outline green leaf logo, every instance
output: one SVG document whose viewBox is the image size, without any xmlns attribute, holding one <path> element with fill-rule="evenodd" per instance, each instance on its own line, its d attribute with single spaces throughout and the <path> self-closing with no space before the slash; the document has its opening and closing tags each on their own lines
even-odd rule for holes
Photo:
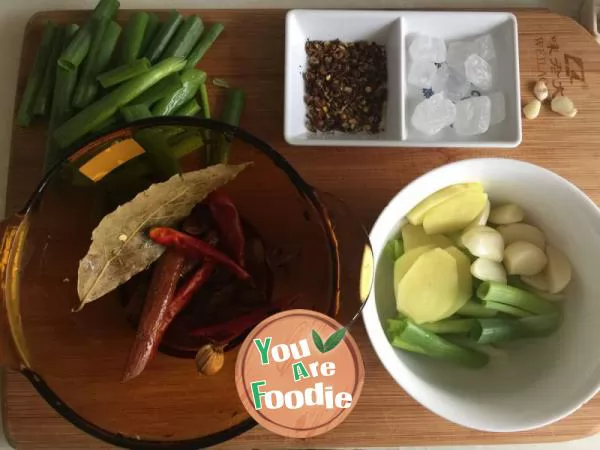
<svg viewBox="0 0 600 450">
<path fill-rule="evenodd" d="M 326 341 L 324 345 L 324 349 L 323 353 L 326 353 L 332 350 L 341 343 L 346 333 L 347 330 L 344 326 L 331 335 Z"/>
<path fill-rule="evenodd" d="M 313 341 L 317 349 L 322 353 L 326 353 L 332 350 L 339 345 L 342 341 L 347 331 L 346 327 L 343 327 L 336 331 L 323 343 L 322 339 L 316 330 L 312 330 L 312 335 Z"/>
<path fill-rule="evenodd" d="M 324 345 L 322 339 L 316 330 L 312 330 L 312 335 L 313 341 L 317 349 L 322 353 L 324 353 Z"/>
</svg>

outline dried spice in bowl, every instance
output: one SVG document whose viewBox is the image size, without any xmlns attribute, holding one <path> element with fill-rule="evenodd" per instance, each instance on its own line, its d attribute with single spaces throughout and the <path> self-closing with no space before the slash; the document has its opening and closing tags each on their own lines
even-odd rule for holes
<svg viewBox="0 0 600 450">
<path fill-rule="evenodd" d="M 373 42 L 361 41 L 344 43 L 339 40 L 331 41 L 307 41 L 305 47 L 308 60 L 306 70 L 304 74 L 307 127 L 311 132 L 331 132 L 336 131 L 377 133 L 382 131 L 382 119 L 384 107 L 387 97 L 387 71 L 385 46 Z"/>
</svg>

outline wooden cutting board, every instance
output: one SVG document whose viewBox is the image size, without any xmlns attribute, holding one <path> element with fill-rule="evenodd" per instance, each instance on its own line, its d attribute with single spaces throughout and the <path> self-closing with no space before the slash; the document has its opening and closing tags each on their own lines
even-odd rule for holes
<svg viewBox="0 0 600 450">
<path fill-rule="evenodd" d="M 515 150 L 419 148 L 312 148 L 289 147 L 283 140 L 284 10 L 208 10 L 186 12 L 200 15 L 205 22 L 224 22 L 226 31 L 203 60 L 203 68 L 212 76 L 226 78 L 230 83 L 243 87 L 247 93 L 247 108 L 242 121 L 243 127 L 268 142 L 282 153 L 308 182 L 339 197 L 350 206 L 366 226 L 370 226 L 392 196 L 414 178 L 442 164 L 467 158 L 489 156 L 521 159 L 546 167 L 569 179 L 585 191 L 598 204 L 600 199 L 600 48 L 583 28 L 571 19 L 541 10 L 518 11 L 522 101 L 532 100 L 531 89 L 537 79 L 545 77 L 552 93 L 561 89 L 572 98 L 580 113 L 571 120 L 553 114 L 546 104 L 538 120 L 523 122 L 523 144 Z M 361 325 L 354 328 L 352 332 L 361 349 L 366 369 L 364 390 L 354 411 L 342 425 L 327 434 L 308 440 L 286 440 L 257 427 L 227 443 L 221 448 L 241 448 L 375 447 L 416 445 L 521 443 L 569 440 L 595 434 L 600 428 L 600 397 L 596 397 L 576 413 L 554 425 L 539 430 L 520 433 L 492 434 L 465 429 L 441 419 L 419 405 L 394 382 L 380 363 Z M 4 427 L 9 439 L 18 449 L 37 448 L 60 449 L 105 448 L 109 446 L 81 432 L 61 417 L 39 397 L 27 381 L 19 373 L 7 373 L 2 392 Z M 7 203 L 9 214 L 21 207 L 39 179 L 45 138 L 44 126 L 39 125 L 29 129 L 14 128 Z M 29 22 L 25 34 L 18 89 L 21 94 L 41 33 L 41 25 L 48 18 L 60 23 L 83 22 L 87 12 L 40 12 Z M 125 11 L 120 15 L 124 20 L 129 13 Z"/>
</svg>

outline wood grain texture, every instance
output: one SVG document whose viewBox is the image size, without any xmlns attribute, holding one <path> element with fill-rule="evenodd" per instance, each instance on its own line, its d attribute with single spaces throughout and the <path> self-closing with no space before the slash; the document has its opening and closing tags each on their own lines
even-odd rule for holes
<svg viewBox="0 0 600 450">
<path fill-rule="evenodd" d="M 247 91 L 247 110 L 242 120 L 243 127 L 268 142 L 282 153 L 307 181 L 347 202 L 365 225 L 370 226 L 392 196 L 414 178 L 445 163 L 473 157 L 491 156 L 521 159 L 546 167 L 569 179 L 586 192 L 596 203 L 600 203 L 600 134 L 598 127 L 600 112 L 600 49 L 587 32 L 571 19 L 540 10 L 518 11 L 522 100 L 532 100 L 531 87 L 540 76 L 548 77 L 551 93 L 560 81 L 580 112 L 573 121 L 553 114 L 546 104 L 538 120 L 523 122 L 523 144 L 515 150 L 480 149 L 358 148 L 301 148 L 288 146 L 282 137 L 283 107 L 284 31 L 285 11 L 246 11 L 195 11 L 207 22 L 221 21 L 227 30 L 203 60 L 202 67 L 212 76 L 224 78 Z M 539 430 L 520 433 L 490 434 L 465 429 L 439 418 L 412 400 L 389 376 L 373 351 L 362 326 L 357 326 L 352 333 L 361 349 L 366 369 L 364 390 L 355 409 L 345 422 L 327 434 L 307 440 L 283 439 L 259 427 L 225 444 L 221 448 L 269 448 L 352 447 L 459 444 L 484 444 L 544 442 L 574 439 L 597 433 L 600 422 L 600 397 L 596 397 L 576 413 L 554 425 Z M 20 449 L 37 448 L 59 449 L 104 448 L 110 447 L 79 431 L 48 406 L 21 375 L 8 372 L 3 390 L 5 430 L 13 444 Z M 45 136 L 43 125 L 37 125 L 29 129 L 14 128 L 7 204 L 9 213 L 21 207 L 39 179 Z M 29 23 L 25 36 L 18 90 L 22 92 L 45 18 L 62 23 L 81 22 L 87 13 L 63 12 L 38 13 Z M 580 73 L 578 57 L 585 70 Z"/>
</svg>

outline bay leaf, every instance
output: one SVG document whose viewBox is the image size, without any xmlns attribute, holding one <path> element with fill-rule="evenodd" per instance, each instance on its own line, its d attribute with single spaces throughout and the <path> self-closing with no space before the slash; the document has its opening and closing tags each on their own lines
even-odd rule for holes
<svg viewBox="0 0 600 450">
<path fill-rule="evenodd" d="M 210 193 L 231 181 L 251 163 L 236 165 L 217 164 L 197 171 L 175 175 L 165 182 L 154 184 L 131 200 L 104 217 L 92 233 L 92 242 L 87 253 L 80 262 L 78 272 L 78 292 L 81 303 L 78 309 L 110 292 L 146 268 L 160 257 L 165 248 L 155 243 L 148 238 L 145 231 L 154 226 L 172 226 L 190 214 L 194 206 L 201 201 Z"/>
</svg>

